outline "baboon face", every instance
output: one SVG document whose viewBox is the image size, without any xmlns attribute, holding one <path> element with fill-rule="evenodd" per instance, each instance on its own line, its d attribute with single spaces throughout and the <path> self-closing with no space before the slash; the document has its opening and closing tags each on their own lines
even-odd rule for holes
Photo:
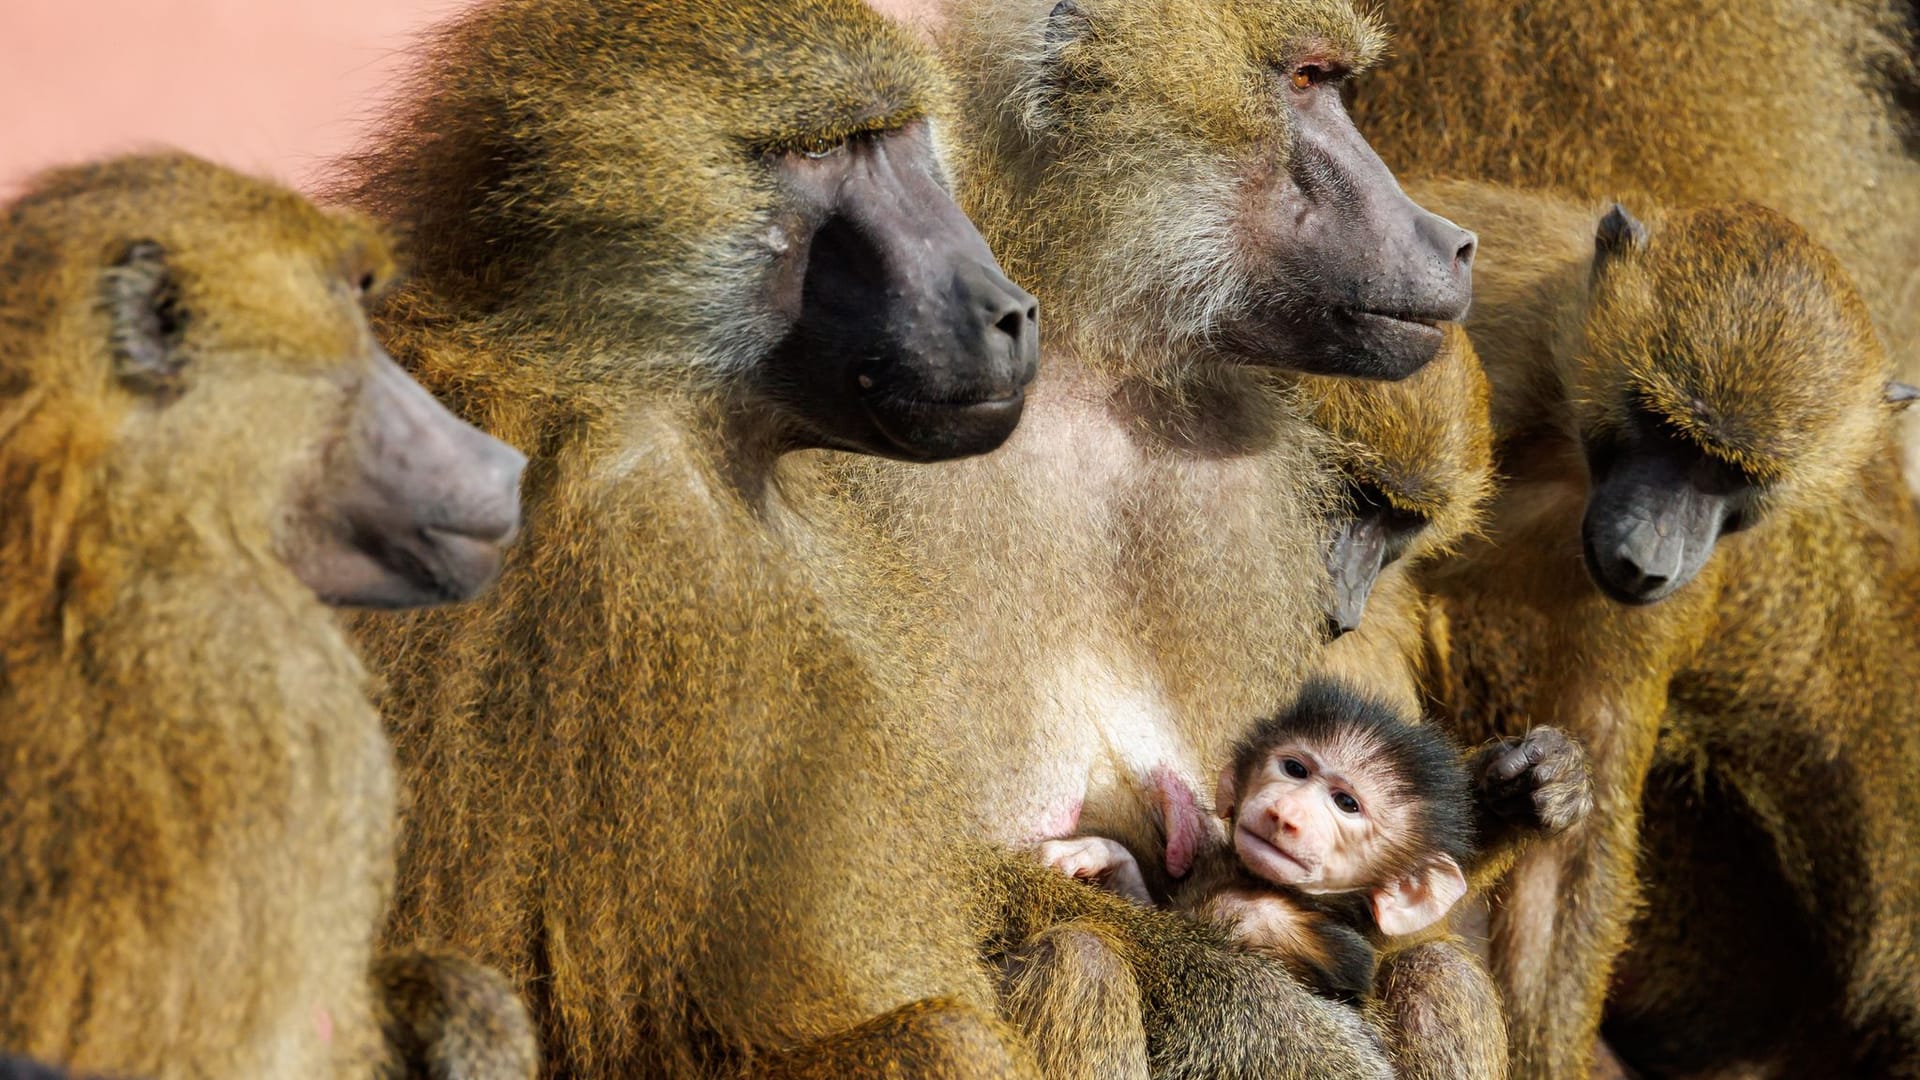
<svg viewBox="0 0 1920 1080">
<path fill-rule="evenodd" d="M 1227 3 L 1059 0 L 1047 17 L 1036 71 L 1016 76 L 1019 93 L 1009 102 L 1045 154 L 1037 184 L 1074 187 L 1044 197 L 1074 208 L 1088 241 L 1058 271 L 1081 285 L 1083 303 L 1098 311 L 1105 304 L 1132 326 L 1153 324 L 1224 359 L 1321 374 L 1400 379 L 1428 364 L 1443 343 L 1437 323 L 1463 317 L 1470 298 L 1474 235 L 1412 203 L 1352 123 L 1339 96 L 1342 82 L 1371 63 L 1385 43 L 1380 29 L 1343 0 L 1231 0 Z"/>
<path fill-rule="evenodd" d="M 1604 593 L 1622 603 L 1649 604 L 1674 594 L 1706 566 L 1719 539 L 1789 504 L 1848 484 L 1888 432 L 1890 370 L 1863 304 L 1838 262 L 1791 221 L 1761 206 L 1729 204 L 1694 208 L 1645 225 L 1617 205 L 1598 222 L 1583 361 L 1572 398 L 1591 477 L 1582 534 L 1588 570 Z"/>
<path fill-rule="evenodd" d="M 766 363 L 761 386 L 803 443 L 910 460 L 946 459 L 993 450 L 1010 435 L 1022 412 L 1025 388 L 1036 373 L 1038 346 L 1037 303 L 1006 277 L 944 186 L 925 121 L 894 130 L 814 142 L 775 154 L 772 163 L 782 194 L 778 216 L 768 232 L 773 264 L 769 304 L 788 328 Z"/>
<path fill-rule="evenodd" d="M 1346 114 L 1337 85 L 1347 74 L 1338 53 L 1307 48 L 1276 69 L 1275 99 L 1293 134 L 1284 162 L 1275 161 L 1261 183 L 1248 185 L 1246 213 L 1251 302 L 1225 319 L 1219 331 L 1225 347 L 1251 362 L 1277 364 L 1308 373 L 1399 379 L 1417 372 L 1435 356 L 1443 341 L 1439 323 L 1464 317 L 1469 304 L 1475 236 L 1409 200 Z"/>
<path fill-rule="evenodd" d="M 478 8 L 444 35 L 430 95 L 394 143 L 422 156 L 399 172 L 452 177 L 399 202 L 429 216 L 408 223 L 423 279 L 469 283 L 479 305 L 507 308 L 539 327 L 567 381 L 724 389 L 752 434 L 780 450 L 825 447 L 920 461 L 980 453 L 997 447 L 1015 428 L 1038 355 L 1036 302 L 1007 278 L 950 193 L 937 139 L 945 97 L 934 58 L 859 0 L 749 5 L 718 0 L 636 0 L 618 5 L 507 0 Z"/>
<path fill-rule="evenodd" d="M 1326 615 L 1328 635 L 1333 639 L 1360 626 L 1372 590 L 1382 572 L 1402 558 L 1417 558 L 1447 545 L 1470 531 L 1492 486 L 1492 435 L 1486 377 L 1464 329 L 1447 323 L 1441 353 L 1421 372 L 1397 383 L 1327 377 L 1298 380 L 1300 399 L 1313 423 L 1335 439 L 1332 459 L 1347 479 L 1343 510 L 1334 517 L 1327 564 L 1333 587 Z"/>
<path fill-rule="evenodd" d="M 269 534 L 280 557 L 325 601 L 346 606 L 405 607 L 469 598 L 492 580 L 517 526 L 521 454 L 456 418 L 407 375 L 373 339 L 360 303 L 391 272 L 384 246 L 358 221 L 333 223 L 314 214 L 320 239 L 301 244 L 266 228 L 241 250 L 203 251 L 184 243 L 177 256 L 161 241 L 134 241 L 104 274 L 101 286 L 118 384 L 134 398 L 120 448 L 126 478 L 158 506 L 190 505 L 217 491 L 236 534 Z"/>
<path fill-rule="evenodd" d="M 1700 447 L 1649 417 L 1639 416 L 1626 430 L 1588 448 L 1590 485 L 1582 532 L 1584 556 L 1591 579 L 1609 597 L 1624 604 L 1650 604 L 1666 598 L 1692 580 L 1706 564 L 1721 536 L 1750 526 L 1759 511 L 1760 486 L 1729 463 L 1708 456 Z"/>
<path fill-rule="evenodd" d="M 1327 632 L 1331 640 L 1359 628 L 1372 590 L 1383 570 L 1406 555 L 1431 524 L 1424 516 L 1393 506 L 1382 492 L 1368 484 L 1348 482 L 1347 512 L 1337 517 L 1326 563 L 1334 586 L 1327 613 Z"/>
</svg>

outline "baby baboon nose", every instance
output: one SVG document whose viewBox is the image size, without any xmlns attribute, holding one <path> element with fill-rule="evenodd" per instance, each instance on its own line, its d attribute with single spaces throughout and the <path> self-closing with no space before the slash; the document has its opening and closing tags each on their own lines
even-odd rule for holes
<svg viewBox="0 0 1920 1080">
<path fill-rule="evenodd" d="M 1298 833 L 1298 827 L 1278 804 L 1269 806 L 1267 813 L 1277 832 L 1288 834 Z"/>
</svg>

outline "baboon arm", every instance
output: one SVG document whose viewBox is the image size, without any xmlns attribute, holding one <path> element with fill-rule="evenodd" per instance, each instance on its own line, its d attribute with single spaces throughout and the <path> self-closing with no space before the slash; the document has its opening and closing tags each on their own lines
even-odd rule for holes
<svg viewBox="0 0 1920 1080">
<path fill-rule="evenodd" d="M 1507 1040 L 1498 993 L 1487 971 L 1456 941 L 1435 941 L 1403 950 L 1384 959 L 1375 978 L 1376 998 L 1367 1012 L 1388 1045 L 1398 1080 L 1502 1080 L 1507 1074 Z"/>
<path fill-rule="evenodd" d="M 387 1055 L 379 1075 L 385 1080 L 422 1080 L 426 1078 L 457 1077 L 467 1080 L 532 1080 L 539 1067 L 539 1045 L 526 1008 L 507 981 L 491 969 L 451 954 L 403 951 L 376 959 L 373 976 Z"/>
<path fill-rule="evenodd" d="M 878 1080 L 895 1077 L 914 1077 L 926 1080 L 1042 1080 L 1042 1075 L 1020 1049 L 1020 1041 L 1004 1023 L 962 1003 L 941 999 L 918 1001 L 880 1016 L 842 1034 L 826 1038 L 776 1057 L 762 1058 L 745 1069 L 745 1075 L 760 1080 Z"/>
</svg>

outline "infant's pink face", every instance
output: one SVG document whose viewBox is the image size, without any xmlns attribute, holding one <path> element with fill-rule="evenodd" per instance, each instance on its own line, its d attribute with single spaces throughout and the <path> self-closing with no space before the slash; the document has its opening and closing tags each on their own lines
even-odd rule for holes
<svg viewBox="0 0 1920 1080">
<path fill-rule="evenodd" d="M 1379 856 L 1390 847 L 1392 835 L 1406 824 L 1390 796 L 1392 787 L 1377 769 L 1344 766 L 1346 762 L 1370 760 L 1357 746 L 1350 752 L 1330 752 L 1326 749 L 1284 745 L 1250 771 L 1233 820 L 1233 845 L 1246 869 L 1265 880 L 1314 892 L 1337 892 L 1377 885 Z"/>
</svg>

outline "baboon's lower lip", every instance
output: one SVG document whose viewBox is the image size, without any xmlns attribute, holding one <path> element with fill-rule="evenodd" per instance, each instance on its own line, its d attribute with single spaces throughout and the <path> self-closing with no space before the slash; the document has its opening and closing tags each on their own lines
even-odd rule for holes
<svg viewBox="0 0 1920 1080">
<path fill-rule="evenodd" d="M 506 546 L 518 528 L 512 528 L 502 537 L 481 537 L 459 532 L 429 527 L 422 529 L 422 538 L 428 542 L 428 553 L 420 562 L 426 570 L 426 579 L 418 582 L 450 600 L 467 599 L 481 591 L 496 578 L 503 562 Z"/>
<path fill-rule="evenodd" d="M 1441 323 L 1450 320 L 1419 315 L 1412 315 L 1362 309 L 1353 309 L 1350 313 L 1356 320 L 1384 322 L 1398 324 L 1410 328 L 1415 328 L 1438 332 Z"/>
<path fill-rule="evenodd" d="M 1002 444 L 1015 428 L 1024 409 L 1024 389 L 1016 389 L 1012 393 L 957 400 L 938 400 L 889 396 L 868 398 L 863 404 L 870 420 L 894 452 L 905 459 L 919 461 L 945 460 L 988 452 Z"/>
</svg>

